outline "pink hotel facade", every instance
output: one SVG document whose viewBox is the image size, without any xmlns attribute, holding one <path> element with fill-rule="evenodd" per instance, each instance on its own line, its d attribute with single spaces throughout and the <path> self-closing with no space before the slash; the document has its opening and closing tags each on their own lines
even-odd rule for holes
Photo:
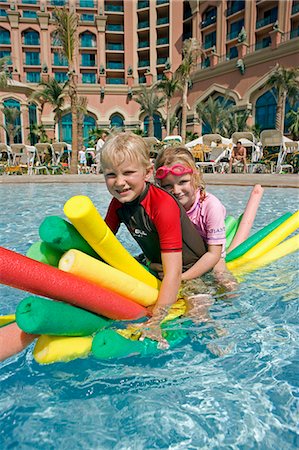
<svg viewBox="0 0 299 450">
<path fill-rule="evenodd" d="M 68 102 L 66 102 L 62 121 L 63 135 L 58 137 L 58 128 L 54 130 L 54 116 L 51 106 L 47 104 L 42 109 L 40 104 L 30 102 L 30 96 L 37 88 L 39 81 L 53 77 L 62 82 L 67 78 L 67 63 L 60 57 L 57 45 L 52 38 L 54 23 L 52 17 L 54 8 L 65 6 L 79 15 L 79 46 L 76 62 L 79 95 L 86 96 L 88 100 L 87 113 L 84 122 L 85 138 L 89 128 L 97 126 L 103 128 L 118 125 L 133 129 L 146 127 L 146 119 L 131 96 L 143 85 L 151 85 L 165 76 L 170 76 L 180 64 L 183 40 L 192 37 L 197 38 L 205 52 L 194 73 L 192 86 L 189 92 L 188 129 L 200 133 L 205 132 L 196 115 L 196 105 L 210 96 L 217 97 L 227 95 L 238 108 L 251 110 L 250 123 L 259 122 L 263 128 L 274 128 L 275 102 L 273 96 L 265 87 L 265 83 L 277 63 L 285 67 L 299 66 L 299 0 L 247 0 L 243 1 L 223 0 L 206 1 L 196 0 L 152 0 L 148 1 L 122 0 L 0 0 L 0 57 L 9 56 L 12 79 L 8 87 L 0 92 L 1 104 L 18 107 L 21 112 L 20 120 L 21 132 L 14 140 L 30 144 L 29 125 L 42 122 L 50 138 L 70 142 L 71 132 L 71 120 Z M 163 109 L 157 114 L 155 130 L 157 137 L 165 137 L 165 130 L 161 124 L 161 117 L 166 117 Z M 180 118 L 181 100 L 179 94 L 172 100 L 172 111 Z M 4 130 L 0 127 L 0 142 L 8 142 Z M 243 42 L 238 42 L 242 28 L 246 33 Z M 5 121 L 0 110 L 1 122 Z"/>
</svg>

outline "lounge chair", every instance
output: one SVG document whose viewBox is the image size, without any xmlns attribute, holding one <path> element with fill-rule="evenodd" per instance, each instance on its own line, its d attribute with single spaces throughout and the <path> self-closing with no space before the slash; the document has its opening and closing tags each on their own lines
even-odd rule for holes
<svg viewBox="0 0 299 450">
<path fill-rule="evenodd" d="M 285 148 L 284 139 L 282 132 L 275 130 L 263 130 L 260 135 L 260 139 L 262 144 L 263 152 L 263 158 L 266 163 L 269 167 L 270 173 L 281 173 L 287 170 L 287 171 L 293 172 L 293 166 L 289 164 L 283 164 L 286 156 Z"/>
<path fill-rule="evenodd" d="M 52 146 L 55 156 L 55 163 L 58 164 L 64 165 L 65 163 L 64 159 L 66 159 L 67 168 L 69 169 L 70 167 L 71 150 L 69 148 L 68 144 L 64 142 L 57 142 L 52 144 Z"/>
<path fill-rule="evenodd" d="M 230 152 L 227 148 L 221 147 L 215 147 L 211 149 L 211 151 L 207 154 L 209 155 L 209 159 L 203 162 L 197 162 L 196 165 L 200 170 L 205 171 L 205 169 L 211 168 L 213 173 L 217 172 L 217 170 L 224 172 L 229 160 Z"/>
</svg>

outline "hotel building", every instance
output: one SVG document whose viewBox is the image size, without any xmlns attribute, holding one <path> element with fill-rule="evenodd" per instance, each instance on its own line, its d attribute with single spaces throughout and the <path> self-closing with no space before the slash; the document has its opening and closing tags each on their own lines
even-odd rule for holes
<svg viewBox="0 0 299 450">
<path fill-rule="evenodd" d="M 54 24 L 53 15 L 55 8 L 65 7 L 79 15 L 78 34 L 78 53 L 76 57 L 76 73 L 78 77 L 78 94 L 87 97 L 88 104 L 84 122 L 84 135 L 87 139 L 89 129 L 94 127 L 107 128 L 113 126 L 124 126 L 128 129 L 147 128 L 147 117 L 140 113 L 140 105 L 131 97 L 143 85 L 150 85 L 175 72 L 182 60 L 182 46 L 185 39 L 193 37 L 199 41 L 204 51 L 193 74 L 188 100 L 189 105 L 187 128 L 200 134 L 208 131 L 199 123 L 196 113 L 196 105 L 207 100 L 208 96 L 219 97 L 227 96 L 238 109 L 249 109 L 251 113 L 249 120 L 250 124 L 259 123 L 262 129 L 274 128 L 276 100 L 265 84 L 277 64 L 286 67 L 299 66 L 299 0 L 216 0 L 212 1 L 184 0 L 0 0 L 0 57 L 9 56 L 11 75 L 9 86 L 0 92 L 1 105 L 16 107 L 21 111 L 20 119 L 21 131 L 15 138 L 16 142 L 30 143 L 29 127 L 36 123 L 43 124 L 49 137 L 71 143 L 71 117 L 69 103 L 65 103 L 62 120 L 62 136 L 58 136 L 59 129 L 54 130 L 54 115 L 52 105 L 29 101 L 31 94 L 36 91 L 39 82 L 53 77 L 61 83 L 67 79 L 67 62 L 60 56 L 59 47 L 53 39 Z M 166 117 L 163 108 L 155 117 L 155 135 L 159 138 L 166 136 L 161 119 Z M 172 102 L 172 113 L 181 116 L 181 99 L 178 93 Z M 0 142 L 7 142 L 6 132 L 0 127 Z M 1 123 L 6 119 L 0 110 Z"/>
</svg>

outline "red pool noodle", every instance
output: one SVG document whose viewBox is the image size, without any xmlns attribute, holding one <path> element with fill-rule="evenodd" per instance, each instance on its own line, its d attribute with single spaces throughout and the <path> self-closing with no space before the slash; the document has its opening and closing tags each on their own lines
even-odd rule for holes
<svg viewBox="0 0 299 450">
<path fill-rule="evenodd" d="M 66 302 L 115 320 L 133 320 L 149 315 L 148 311 L 142 306 L 122 296 L 69 273 L 64 272 L 54 267 L 39 262 L 10 250 L 0 247 L 0 282 L 9 286 L 49 298 Z"/>
<path fill-rule="evenodd" d="M 26 333 L 20 329 L 16 323 L 12 323 L 1 328 L 0 331 L 0 361 L 3 361 L 13 355 L 20 352 L 28 346 L 34 339 L 38 337 L 37 335 L 31 334 Z"/>
</svg>

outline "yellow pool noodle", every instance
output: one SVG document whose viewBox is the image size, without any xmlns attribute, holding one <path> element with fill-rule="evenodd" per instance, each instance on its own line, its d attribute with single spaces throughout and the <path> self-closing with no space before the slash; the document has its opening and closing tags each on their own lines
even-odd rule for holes
<svg viewBox="0 0 299 450">
<path fill-rule="evenodd" d="M 73 274 L 95 283 L 114 292 L 116 292 L 132 300 L 141 305 L 146 306 L 153 305 L 157 300 L 159 292 L 158 289 L 153 288 L 131 276 L 126 274 L 125 273 L 78 250 L 73 249 L 64 254 L 59 261 L 59 269 Z"/>
<path fill-rule="evenodd" d="M 107 225 L 100 215 L 90 199 L 85 196 L 74 196 L 65 203 L 64 208 L 64 213 L 83 237 L 98 254 L 109 264 L 127 274 L 130 275 L 154 288 L 158 289 L 160 285 L 160 281 L 150 273 L 136 260 L 130 254 L 117 239 Z"/>
<path fill-rule="evenodd" d="M 258 258 L 271 250 L 283 241 L 287 237 L 291 234 L 298 228 L 299 224 L 299 210 L 290 217 L 279 226 L 253 247 L 242 256 L 226 264 L 227 268 L 232 271 L 238 267 L 248 262 Z"/>
<path fill-rule="evenodd" d="M 234 268 L 233 274 L 237 276 L 252 272 L 261 268 L 289 254 L 299 250 L 299 234 L 298 234 L 280 244 L 262 256 L 243 265 L 239 266 L 235 269 Z"/>
<path fill-rule="evenodd" d="M 38 339 L 34 349 L 33 354 L 35 361 L 41 364 L 50 364 L 56 362 L 67 362 L 74 359 L 87 357 L 91 350 L 92 341 L 92 337 L 73 337 L 55 336 L 41 335 Z"/>
<path fill-rule="evenodd" d="M 14 322 L 16 320 L 15 318 L 15 314 L 12 314 L 8 315 L 0 316 L 0 327 L 1 327 L 10 323 Z"/>
</svg>

